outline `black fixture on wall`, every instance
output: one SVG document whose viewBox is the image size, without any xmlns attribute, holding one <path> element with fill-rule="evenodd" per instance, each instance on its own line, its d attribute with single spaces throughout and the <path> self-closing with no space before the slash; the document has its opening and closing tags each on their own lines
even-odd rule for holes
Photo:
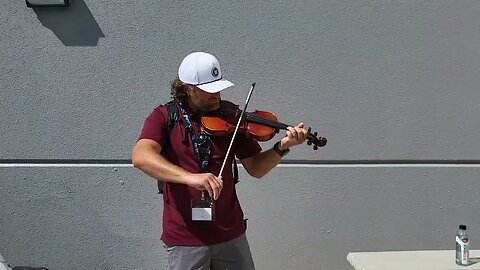
<svg viewBox="0 0 480 270">
<path fill-rule="evenodd" d="M 26 2 L 27 7 L 66 7 L 70 5 L 70 0 L 25 0 Z"/>
</svg>

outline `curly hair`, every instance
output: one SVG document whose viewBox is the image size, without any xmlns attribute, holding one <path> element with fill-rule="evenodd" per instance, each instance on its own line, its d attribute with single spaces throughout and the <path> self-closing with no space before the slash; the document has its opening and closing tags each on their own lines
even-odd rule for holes
<svg viewBox="0 0 480 270">
<path fill-rule="evenodd" d="M 180 81 L 178 77 L 172 81 L 171 82 L 171 94 L 174 100 L 182 101 L 181 100 L 186 96 L 186 93 L 183 86 L 183 82 Z"/>
</svg>

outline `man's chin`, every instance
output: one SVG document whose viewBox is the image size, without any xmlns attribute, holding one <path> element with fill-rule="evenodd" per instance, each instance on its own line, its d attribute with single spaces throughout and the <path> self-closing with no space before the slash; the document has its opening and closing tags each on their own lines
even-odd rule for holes
<svg viewBox="0 0 480 270">
<path fill-rule="evenodd" d="M 208 104 L 210 105 L 206 108 L 206 112 L 210 112 L 218 110 L 220 107 L 220 103 L 216 103 L 214 104 Z"/>
<path fill-rule="evenodd" d="M 203 111 L 206 113 L 210 113 L 214 112 L 219 108 L 209 108 Z"/>
</svg>

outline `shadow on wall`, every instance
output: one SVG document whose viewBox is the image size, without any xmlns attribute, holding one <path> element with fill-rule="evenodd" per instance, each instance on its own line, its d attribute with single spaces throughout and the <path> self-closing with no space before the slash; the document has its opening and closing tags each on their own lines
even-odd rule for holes
<svg viewBox="0 0 480 270">
<path fill-rule="evenodd" d="M 105 37 L 93 16 L 83 0 L 72 0 L 69 7 L 61 8 L 50 8 L 34 7 L 33 9 L 42 25 L 51 30 L 60 40 L 65 46 L 96 46 L 100 37 Z"/>
</svg>

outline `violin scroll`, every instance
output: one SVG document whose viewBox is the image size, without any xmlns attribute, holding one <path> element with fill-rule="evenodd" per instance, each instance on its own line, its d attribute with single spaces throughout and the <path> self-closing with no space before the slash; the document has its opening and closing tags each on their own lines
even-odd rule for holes
<svg viewBox="0 0 480 270">
<path fill-rule="evenodd" d="M 313 145 L 313 149 L 318 151 L 318 147 L 324 147 L 327 143 L 327 139 L 323 137 L 317 137 L 317 132 L 311 133 L 311 129 L 309 126 L 308 130 L 307 141 L 307 145 Z"/>
</svg>

